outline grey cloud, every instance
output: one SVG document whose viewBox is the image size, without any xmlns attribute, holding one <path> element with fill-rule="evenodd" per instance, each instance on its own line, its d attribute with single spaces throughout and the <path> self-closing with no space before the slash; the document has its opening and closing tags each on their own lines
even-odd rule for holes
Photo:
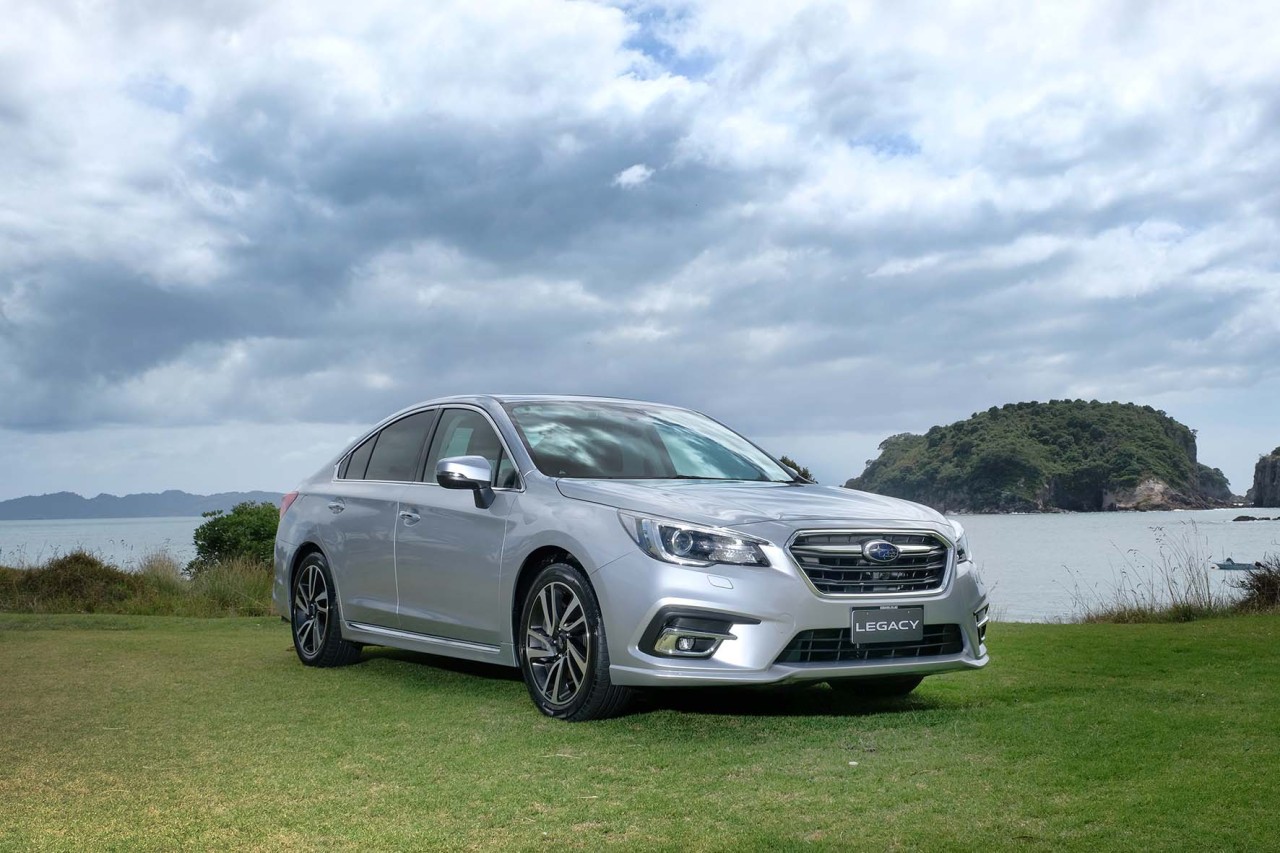
<svg viewBox="0 0 1280 853">
<path fill-rule="evenodd" d="M 235 72 L 193 66 L 179 76 L 158 59 L 127 81 L 122 98 L 142 101 L 175 126 L 160 164 L 83 174 L 70 146 L 45 152 L 39 174 L 51 183 L 103 183 L 102 193 L 124 219 L 149 202 L 169 204 L 172 242 L 211 257 L 189 281 L 138 255 L 129 231 L 50 229 L 38 196 L 0 195 L 0 259 L 1 427 L 40 431 L 114 423 L 365 422 L 418 398 L 469 390 L 590 392 L 654 398 L 703 408 L 756 435 L 881 432 L 954 419 L 1004 401 L 1068 396 L 1079 387 L 1145 400 L 1192 386 L 1271 381 L 1275 333 L 1222 339 L 1274 291 L 1280 148 L 1269 140 L 1280 110 L 1274 87 L 1179 83 L 1173 108 L 1113 114 L 1103 78 L 1079 99 L 1058 93 L 1013 116 L 985 115 L 964 146 L 938 135 L 927 108 L 954 95 L 949 69 L 886 38 L 863 50 L 843 17 L 812 11 L 773 36 L 746 33 L 747 48 L 725 47 L 699 81 L 637 106 L 598 106 L 638 95 L 604 90 L 654 80 L 698 54 L 696 9 L 638 22 L 612 48 L 646 54 L 653 67 L 595 81 L 596 90 L 543 92 L 514 77 L 504 91 L 558 107 L 495 113 L 488 122 L 448 109 L 428 91 L 399 108 L 342 111 L 318 79 L 283 60 Z M 1147 223 L 1170 223 L 1206 245 L 1148 282 L 1139 230 Z M 1060 113 L 1082 121 L 1080 144 L 1046 145 L 1033 133 Z M 178 26 L 245 27 L 246 8 L 222 18 L 206 8 Z M 644 183 L 624 190 L 613 176 L 641 162 L 654 170 Z M 1243 114 L 1249 122 L 1201 147 L 1199 119 L 1221 129 Z M 0 81 L 0 104 L 30 102 Z M 1044 251 L 1015 252 L 1026 239 L 1044 239 Z M 771 141 L 770 121 L 789 131 Z M 41 150 L 27 135 L 17 150 Z M 46 106 L 39 122 L 58 124 Z"/>
</svg>

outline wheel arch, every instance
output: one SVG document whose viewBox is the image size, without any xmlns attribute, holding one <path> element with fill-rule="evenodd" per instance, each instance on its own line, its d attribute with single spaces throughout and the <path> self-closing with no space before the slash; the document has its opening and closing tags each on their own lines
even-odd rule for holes
<svg viewBox="0 0 1280 853">
<path fill-rule="evenodd" d="M 518 646 L 521 612 L 525 596 L 538 572 L 546 566 L 555 563 L 563 563 L 573 566 L 581 571 L 587 584 L 592 584 L 581 562 L 568 550 L 560 546 L 544 545 L 531 552 L 521 564 L 514 584 L 509 613 L 513 653 Z"/>
<path fill-rule="evenodd" d="M 290 565 L 287 578 L 287 593 L 291 602 L 293 593 L 293 584 L 298 570 L 305 559 L 312 554 L 318 553 L 329 563 L 328 557 L 317 543 L 309 541 L 300 545 L 294 552 Z M 330 573 L 332 576 L 332 567 L 330 562 Z M 334 582 L 336 588 L 336 578 Z"/>
</svg>

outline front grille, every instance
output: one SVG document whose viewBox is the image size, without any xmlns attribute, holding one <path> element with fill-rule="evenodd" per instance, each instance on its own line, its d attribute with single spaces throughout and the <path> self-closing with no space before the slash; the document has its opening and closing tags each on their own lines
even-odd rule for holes
<svg viewBox="0 0 1280 853">
<path fill-rule="evenodd" d="M 799 533 L 790 545 L 790 553 L 820 594 L 874 595 L 929 592 L 941 588 L 946 574 L 948 546 L 943 540 L 929 533 L 859 532 L 831 532 L 816 531 Z M 897 559 L 888 563 L 875 563 L 863 555 L 863 544 L 873 540 L 884 540 L 898 547 L 900 553 Z"/>
<path fill-rule="evenodd" d="M 858 645 L 851 642 L 850 628 L 809 630 L 798 633 L 778 657 L 775 663 L 786 664 L 810 664 L 926 657 L 957 654 L 963 650 L 963 641 L 959 624 L 924 625 L 924 635 L 921 641 L 871 643 Z"/>
</svg>

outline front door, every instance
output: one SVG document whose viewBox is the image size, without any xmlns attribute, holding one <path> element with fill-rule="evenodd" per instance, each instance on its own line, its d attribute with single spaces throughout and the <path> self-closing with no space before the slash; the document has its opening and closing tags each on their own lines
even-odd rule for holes
<svg viewBox="0 0 1280 853">
<path fill-rule="evenodd" d="M 442 411 L 424 466 L 424 481 L 407 487 L 402 497 L 396 532 L 396 571 L 399 590 L 399 622 L 403 630 L 432 636 L 497 646 L 511 617 L 499 600 L 499 583 L 504 539 L 519 492 L 509 487 L 514 481 L 514 472 L 497 435 L 486 416 L 476 410 L 457 408 Z M 477 508 L 471 491 L 445 489 L 434 482 L 435 465 L 442 458 L 474 454 L 488 459 L 495 473 L 495 501 L 486 509 Z"/>
</svg>

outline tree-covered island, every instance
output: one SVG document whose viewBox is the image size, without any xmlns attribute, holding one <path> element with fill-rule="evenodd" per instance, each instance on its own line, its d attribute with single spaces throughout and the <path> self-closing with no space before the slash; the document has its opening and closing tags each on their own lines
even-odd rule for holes
<svg viewBox="0 0 1280 853">
<path fill-rule="evenodd" d="M 948 512 L 1021 512 L 1025 511 L 1202 508 L 1227 505 L 1233 498 L 1223 472 L 1197 462 L 1195 432 L 1157 409 L 1136 404 L 1075 400 L 1007 404 L 978 413 L 961 422 L 931 428 L 923 435 L 905 433 L 891 436 L 879 445 L 880 455 L 868 463 L 862 475 L 845 483 L 848 487 L 910 499 Z"/>
</svg>

